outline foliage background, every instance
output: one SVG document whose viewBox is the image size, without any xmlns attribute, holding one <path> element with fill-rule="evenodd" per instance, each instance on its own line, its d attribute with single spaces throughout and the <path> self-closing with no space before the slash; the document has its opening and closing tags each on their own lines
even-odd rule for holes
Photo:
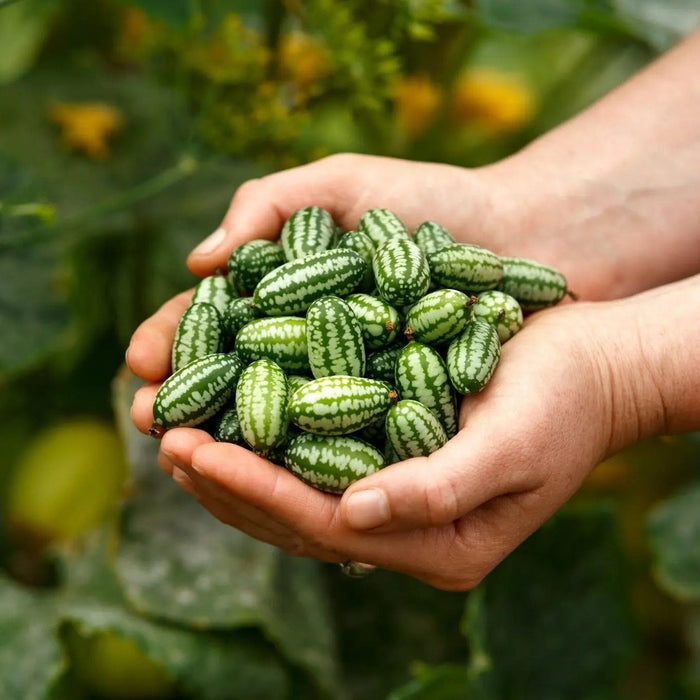
<svg viewBox="0 0 700 700">
<path fill-rule="evenodd" d="M 155 464 L 154 445 L 131 429 L 127 410 L 136 384 L 121 365 L 132 329 L 170 295 L 194 283 L 183 262 L 192 246 L 216 227 L 236 186 L 251 177 L 341 151 L 359 151 L 477 166 L 505 156 L 589 104 L 669 47 L 700 21 L 700 3 L 677 0 L 535 0 L 531 2 L 432 0 L 138 0 L 21 0 L 0 3 L 0 467 L 0 696 L 10 699 L 95 697 L 489 699 L 696 698 L 700 696 L 700 442 L 694 435 L 648 441 L 599 466 L 578 496 L 470 594 L 443 593 L 386 571 L 360 581 L 342 578 L 335 567 L 294 559 L 221 526 L 163 478 Z"/>
</svg>

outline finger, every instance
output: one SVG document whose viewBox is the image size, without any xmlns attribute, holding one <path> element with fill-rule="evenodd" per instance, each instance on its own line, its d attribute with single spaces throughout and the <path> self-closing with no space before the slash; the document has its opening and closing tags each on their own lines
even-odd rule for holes
<svg viewBox="0 0 700 700">
<path fill-rule="evenodd" d="M 134 395 L 131 408 L 131 420 L 142 433 L 149 434 L 149 430 L 153 424 L 154 419 L 153 414 L 153 406 L 156 395 L 161 385 L 160 383 L 150 383 L 138 389 Z"/>
<path fill-rule="evenodd" d="M 194 290 L 189 290 L 177 295 L 161 306 L 158 311 L 138 326 L 132 337 L 126 353 L 126 362 L 133 374 L 147 381 L 160 381 L 169 375 L 171 367 L 171 350 L 177 326 L 181 316 L 189 304 Z"/>
<path fill-rule="evenodd" d="M 190 270 L 201 277 L 210 274 L 217 268 L 225 267 L 231 251 L 243 243 L 256 238 L 276 239 L 286 219 L 301 207 L 315 205 L 326 209 L 341 223 L 352 200 L 354 173 L 348 168 L 339 167 L 338 159 L 329 158 L 246 182 L 238 188 L 219 229 L 192 251 L 187 261 Z"/>
</svg>

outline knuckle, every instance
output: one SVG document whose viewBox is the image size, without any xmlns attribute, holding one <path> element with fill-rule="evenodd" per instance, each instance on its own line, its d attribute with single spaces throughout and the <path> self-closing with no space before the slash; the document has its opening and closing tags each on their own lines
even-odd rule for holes
<svg viewBox="0 0 700 700">
<path fill-rule="evenodd" d="M 258 191 L 259 191 L 262 180 L 262 178 L 255 178 L 244 181 L 236 190 L 231 200 L 232 204 L 242 199 L 248 198 Z"/>
<path fill-rule="evenodd" d="M 459 499 L 457 489 L 453 479 L 443 473 L 429 472 L 423 488 L 424 510 L 428 526 L 437 526 L 446 524 L 455 520 L 460 516 L 459 509 Z"/>
</svg>

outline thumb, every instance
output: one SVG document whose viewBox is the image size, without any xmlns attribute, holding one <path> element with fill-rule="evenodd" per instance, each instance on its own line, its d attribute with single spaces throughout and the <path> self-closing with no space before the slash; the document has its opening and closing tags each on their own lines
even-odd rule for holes
<svg viewBox="0 0 700 700">
<path fill-rule="evenodd" d="M 502 494 L 520 492 L 536 487 L 534 480 L 521 473 L 510 473 L 503 452 L 496 454 L 492 447 L 485 445 L 481 450 L 472 433 L 463 430 L 439 450 L 427 457 L 415 458 L 392 465 L 352 485 L 343 495 L 341 502 L 341 516 L 346 525 L 352 529 L 385 532 L 443 526 L 455 521 L 482 504 Z"/>
<path fill-rule="evenodd" d="M 220 227 L 193 250 L 188 257 L 187 264 L 190 270 L 200 276 L 212 274 L 217 268 L 225 268 L 230 254 L 236 248 L 247 241 L 258 238 L 277 239 L 285 220 L 297 210 L 305 206 L 315 205 L 327 209 L 337 221 L 343 221 L 353 197 L 353 170 L 342 165 L 342 156 L 334 156 L 312 163 L 244 182 L 237 190 Z"/>
</svg>

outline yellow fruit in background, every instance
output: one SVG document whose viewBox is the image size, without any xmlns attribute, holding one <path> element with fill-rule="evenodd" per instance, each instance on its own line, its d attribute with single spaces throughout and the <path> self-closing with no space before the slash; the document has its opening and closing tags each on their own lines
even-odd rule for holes
<svg viewBox="0 0 700 700">
<path fill-rule="evenodd" d="M 394 88 L 394 97 L 397 121 L 400 127 L 411 137 L 415 137 L 424 132 L 436 118 L 442 101 L 442 91 L 440 86 L 425 76 L 405 76 L 398 80 Z"/>
<path fill-rule="evenodd" d="M 67 421 L 48 428 L 38 434 L 20 458 L 8 489 L 6 515 L 9 527 L 15 538 L 26 544 L 39 545 L 73 538 L 94 527 L 115 512 L 123 493 L 127 472 L 127 468 L 121 442 L 115 430 L 106 422 L 88 418 Z"/>
<path fill-rule="evenodd" d="M 121 111 L 114 107 L 100 103 L 60 103 L 53 104 L 49 111 L 49 119 L 60 127 L 62 143 L 68 150 L 81 151 L 90 158 L 96 160 L 103 160 L 109 156 L 109 142 L 112 136 L 117 133 L 123 128 L 125 120 Z"/>
<path fill-rule="evenodd" d="M 450 113 L 453 120 L 458 123 L 472 125 L 494 133 L 504 135 L 518 130 L 527 125 L 532 119 L 536 111 L 536 98 L 530 87 L 518 76 L 490 68 L 475 68 L 464 71 L 455 82 L 451 98 Z"/>
<path fill-rule="evenodd" d="M 106 631 L 90 635 L 82 635 L 73 627 L 67 627 L 64 638 L 70 658 L 71 669 L 77 681 L 90 692 L 106 700 L 153 700 L 171 698 L 175 692 L 175 682 L 161 665 L 150 658 L 132 641 L 124 638 L 113 632 Z"/>
</svg>

